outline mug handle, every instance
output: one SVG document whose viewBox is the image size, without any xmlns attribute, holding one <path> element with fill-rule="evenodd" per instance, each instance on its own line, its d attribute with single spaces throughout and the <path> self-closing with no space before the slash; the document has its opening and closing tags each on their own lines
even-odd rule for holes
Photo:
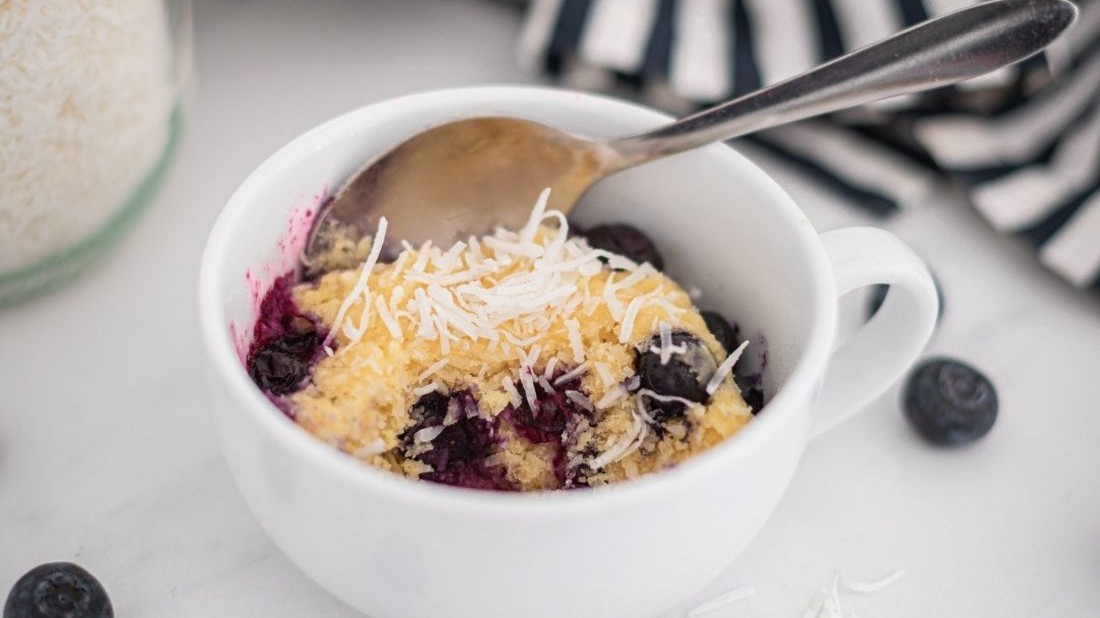
<svg viewBox="0 0 1100 618">
<path fill-rule="evenodd" d="M 881 307 L 869 321 L 834 351 L 818 397 L 817 414 L 810 436 L 817 437 L 835 427 L 881 394 L 902 375 L 917 358 L 929 340 L 935 327 L 939 301 L 932 278 L 924 262 L 907 246 L 891 233 L 873 227 L 852 227 L 822 233 L 820 237 L 831 264 L 838 299 L 858 288 L 878 284 L 889 284 L 890 291 Z"/>
</svg>

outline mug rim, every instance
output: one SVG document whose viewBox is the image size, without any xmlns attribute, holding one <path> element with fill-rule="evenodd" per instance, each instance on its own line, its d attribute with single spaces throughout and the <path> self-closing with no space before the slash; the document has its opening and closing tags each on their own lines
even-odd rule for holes
<svg viewBox="0 0 1100 618">
<path fill-rule="evenodd" d="M 493 103 L 535 100 L 565 103 L 568 99 L 653 122 L 654 126 L 674 120 L 672 116 L 639 104 L 612 97 L 560 88 L 536 86 L 490 85 L 427 90 L 367 104 L 330 119 L 298 135 L 254 168 L 227 200 L 213 226 L 204 249 L 199 276 L 198 310 L 208 373 L 219 380 L 253 426 L 319 468 L 365 491 L 381 494 L 408 505 L 497 516 L 534 515 L 553 516 L 604 509 L 611 503 L 624 507 L 667 495 L 679 485 L 690 485 L 719 474 L 780 428 L 782 418 L 799 413 L 796 391 L 814 393 L 825 371 L 835 328 L 837 305 L 832 269 L 818 233 L 794 201 L 771 176 L 735 149 L 719 142 L 699 149 L 714 157 L 726 158 L 726 164 L 754 178 L 769 199 L 768 207 L 780 214 L 810 255 L 808 266 L 814 310 L 808 337 L 787 378 L 768 403 L 767 411 L 715 446 L 672 468 L 586 491 L 510 492 L 475 490 L 409 479 L 365 464 L 310 435 L 280 411 L 252 383 L 233 344 L 228 323 L 222 317 L 220 292 L 226 273 L 222 272 L 228 247 L 248 227 L 240 225 L 246 211 L 272 177 L 292 172 L 299 162 L 331 143 L 347 139 L 353 131 L 377 122 L 374 117 L 412 106 L 445 117 L 448 106 L 456 101 Z M 233 439 L 222 434 L 220 440 Z"/>
</svg>

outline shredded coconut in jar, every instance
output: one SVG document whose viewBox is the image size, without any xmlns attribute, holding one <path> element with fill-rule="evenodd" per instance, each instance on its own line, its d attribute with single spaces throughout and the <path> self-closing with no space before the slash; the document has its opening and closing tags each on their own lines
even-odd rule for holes
<svg viewBox="0 0 1100 618">
<path fill-rule="evenodd" d="M 175 96 L 172 47 L 164 0 L 0 0 L 0 149 L 0 273 L 26 267 L 82 241 L 102 228 L 128 199 L 159 160 L 168 143 Z"/>
</svg>

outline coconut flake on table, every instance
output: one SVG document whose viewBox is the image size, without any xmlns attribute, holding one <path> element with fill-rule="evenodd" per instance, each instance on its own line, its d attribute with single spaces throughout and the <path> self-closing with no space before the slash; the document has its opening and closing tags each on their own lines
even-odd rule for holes
<svg viewBox="0 0 1100 618">
<path fill-rule="evenodd" d="M 842 579 L 842 587 L 847 590 L 852 592 L 864 594 L 873 594 L 881 591 L 889 587 L 898 581 L 905 575 L 905 571 L 899 570 L 879 580 L 867 581 L 857 581 L 849 582 Z"/>
<path fill-rule="evenodd" d="M 688 612 L 688 618 L 697 618 L 706 615 L 733 604 L 751 597 L 755 595 L 755 589 L 751 586 L 740 586 L 711 599 L 695 607 Z"/>
<path fill-rule="evenodd" d="M 826 589 L 822 589 L 820 595 L 809 605 L 802 618 L 844 618 L 844 610 L 842 604 L 841 589 L 862 594 L 873 594 L 885 589 L 897 581 L 904 575 L 904 571 L 898 571 L 880 580 L 869 582 L 856 582 L 846 583 L 840 573 L 835 573 L 830 586 Z M 854 616 L 854 613 L 849 612 L 848 617 Z"/>
</svg>

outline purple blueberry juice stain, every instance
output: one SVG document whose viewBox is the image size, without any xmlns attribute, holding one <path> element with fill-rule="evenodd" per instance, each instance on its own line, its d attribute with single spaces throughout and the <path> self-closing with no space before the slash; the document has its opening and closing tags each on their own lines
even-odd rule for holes
<svg viewBox="0 0 1100 618">
<path fill-rule="evenodd" d="M 432 449 L 420 456 L 420 461 L 432 467 L 432 471 L 422 474 L 420 478 L 429 481 L 473 489 L 511 491 L 516 489 L 505 477 L 504 467 L 486 465 L 487 458 L 495 452 L 499 442 L 495 423 L 479 417 L 463 418 L 448 426 L 432 441 Z"/>
<path fill-rule="evenodd" d="M 458 391 L 448 395 L 435 392 L 423 396 L 411 407 L 410 414 L 413 423 L 398 437 L 407 455 L 429 466 L 431 471 L 419 475 L 422 480 L 473 489 L 508 491 L 518 490 L 506 479 L 503 467 L 486 465 L 488 458 L 498 449 L 500 442 L 497 422 L 484 419 L 479 415 L 477 403 L 471 391 Z M 428 450 L 418 451 L 415 436 L 420 430 L 442 426 L 442 430 L 432 439 Z"/>
<path fill-rule="evenodd" d="M 258 316 L 260 305 L 276 279 L 283 273 L 300 271 L 300 258 L 305 247 L 312 224 L 321 206 L 330 199 L 328 185 L 314 193 L 300 195 L 288 211 L 285 230 L 281 237 L 276 241 L 274 255 L 261 257 L 257 264 L 248 269 L 244 275 L 251 295 L 253 314 Z"/>
<path fill-rule="evenodd" d="M 260 303 L 258 316 L 253 329 L 253 338 L 246 357 L 246 367 L 251 378 L 288 416 L 292 416 L 289 406 L 277 399 L 299 390 L 309 376 L 312 366 L 322 357 L 325 332 L 315 320 L 301 311 L 292 298 L 294 273 L 287 273 L 276 279 Z"/>
<path fill-rule="evenodd" d="M 534 409 L 525 398 L 519 406 L 509 405 L 498 417 L 509 424 L 519 436 L 534 444 L 551 444 L 554 448 L 553 468 L 559 487 L 571 486 L 576 479 L 568 468 L 566 456 L 569 449 L 575 442 L 581 420 L 591 420 L 591 413 L 577 405 L 564 394 L 569 390 L 582 392 L 579 376 L 555 386 L 553 390 L 547 390 L 539 381 L 535 381 Z M 564 375 L 562 370 L 556 377 Z"/>
<path fill-rule="evenodd" d="M 260 389 L 288 416 L 293 417 L 292 409 L 282 397 L 299 389 L 308 377 L 314 364 L 320 359 L 326 332 L 313 317 L 306 315 L 294 303 L 292 293 L 299 269 L 299 259 L 318 209 L 329 196 L 326 186 L 312 195 L 302 195 L 289 211 L 286 231 L 276 243 L 276 256 L 246 271 L 245 276 L 255 318 L 250 343 L 239 333 L 236 324 L 230 323 L 230 333 L 238 353 L 250 376 Z"/>
<path fill-rule="evenodd" d="M 535 410 L 525 400 L 518 406 L 510 405 L 493 420 L 486 420 L 479 412 L 474 392 L 465 390 L 446 395 L 436 392 L 421 397 L 410 409 L 411 424 L 399 437 L 406 455 L 431 467 L 431 471 L 421 474 L 420 479 L 467 488 L 514 492 L 519 489 L 506 478 L 504 467 L 487 465 L 488 458 L 499 451 L 502 441 L 500 426 L 504 422 L 523 439 L 533 444 L 551 444 L 554 449 L 553 467 L 559 487 L 579 486 L 577 481 L 567 468 L 566 453 L 575 441 L 581 419 L 590 419 L 590 414 L 577 406 L 563 393 L 567 390 L 580 390 L 580 378 L 575 378 L 549 390 L 536 382 Z M 430 442 L 430 449 L 422 451 L 415 437 L 422 429 L 443 427 Z"/>
</svg>

